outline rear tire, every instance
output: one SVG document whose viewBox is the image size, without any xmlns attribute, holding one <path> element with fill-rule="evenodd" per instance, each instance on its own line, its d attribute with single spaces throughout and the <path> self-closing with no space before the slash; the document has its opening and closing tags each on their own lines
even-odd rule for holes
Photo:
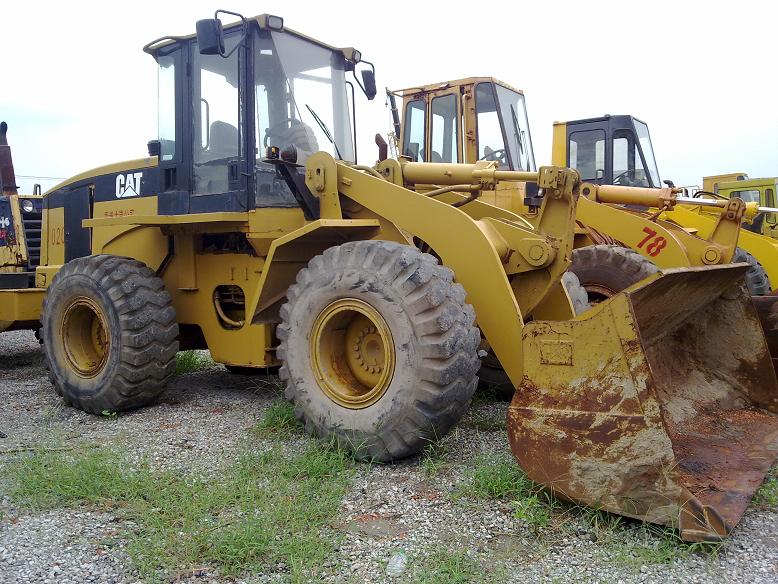
<svg viewBox="0 0 778 584">
<path fill-rule="evenodd" d="M 295 415 L 304 422 L 308 433 L 324 440 L 333 440 L 361 460 L 390 461 L 418 453 L 427 444 L 445 435 L 467 410 L 477 383 L 479 331 L 474 325 L 474 309 L 466 303 L 464 289 L 453 281 L 453 273 L 431 256 L 409 246 L 385 241 L 358 241 L 333 247 L 312 259 L 287 292 L 287 302 L 281 309 L 282 323 L 276 328 L 280 343 L 278 354 L 283 363 L 279 375 L 286 383 L 286 397 L 295 404 Z"/>
<path fill-rule="evenodd" d="M 64 265 L 53 279 L 43 303 L 43 342 L 46 364 L 56 391 L 70 405 L 94 414 L 132 409 L 148 404 L 158 396 L 175 370 L 175 356 L 178 350 L 178 328 L 169 293 L 164 290 L 163 282 L 143 263 L 129 258 L 106 255 L 96 255 L 76 259 Z"/>
<path fill-rule="evenodd" d="M 569 271 L 575 274 L 586 291 L 590 304 L 595 304 L 607 299 L 634 284 L 658 272 L 659 268 L 654 263 L 631 249 L 616 245 L 593 245 L 572 250 L 572 262 Z"/>
<path fill-rule="evenodd" d="M 739 247 L 737 247 L 731 263 L 738 263 L 742 262 L 750 264 L 750 268 L 746 273 L 746 284 L 751 296 L 761 296 L 769 294 L 772 288 L 767 273 L 763 267 L 753 255 Z"/>
</svg>

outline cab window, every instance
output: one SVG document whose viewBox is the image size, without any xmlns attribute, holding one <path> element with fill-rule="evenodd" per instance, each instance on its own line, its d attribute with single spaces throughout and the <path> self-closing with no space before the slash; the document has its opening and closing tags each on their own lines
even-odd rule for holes
<svg viewBox="0 0 778 584">
<path fill-rule="evenodd" d="M 494 92 L 493 83 L 478 83 L 476 87 L 475 95 L 476 107 L 477 141 L 478 160 L 489 160 L 498 161 L 500 169 L 509 169 L 509 163 L 501 124 Z"/>
<path fill-rule="evenodd" d="M 579 172 L 583 181 L 595 181 L 604 179 L 605 167 L 605 130 L 596 129 L 576 132 L 571 132 L 569 140 L 569 166 Z"/>
<path fill-rule="evenodd" d="M 756 189 L 750 189 L 746 190 L 739 190 L 730 192 L 730 197 L 737 197 L 741 199 L 745 202 L 752 202 L 761 203 L 760 198 L 760 190 Z"/>
<path fill-rule="evenodd" d="M 615 137 L 613 141 L 613 170 L 612 183 L 616 185 L 640 187 L 649 187 L 650 185 L 640 154 L 639 148 L 632 138 L 631 132 L 629 135 L 623 135 L 619 137 Z"/>
<path fill-rule="evenodd" d="M 422 161 L 420 157 L 423 153 L 426 124 L 425 108 L 425 104 L 423 100 L 414 100 L 407 104 L 404 118 L 405 122 L 405 132 L 403 140 L 402 154 L 409 157 L 414 161 Z"/>
<path fill-rule="evenodd" d="M 456 94 L 449 94 L 432 99 L 431 108 L 431 121 L 432 125 L 431 144 L 431 152 L 429 157 L 424 157 L 430 162 L 458 162 L 458 123 Z"/>
</svg>

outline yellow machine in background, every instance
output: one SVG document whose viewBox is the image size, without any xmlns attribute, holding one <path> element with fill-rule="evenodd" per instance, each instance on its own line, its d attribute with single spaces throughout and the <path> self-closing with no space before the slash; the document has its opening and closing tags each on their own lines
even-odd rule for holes
<svg viewBox="0 0 778 584">
<path fill-rule="evenodd" d="M 510 170 L 499 160 L 514 161 L 513 147 L 486 153 L 470 165 L 453 159 L 433 163 L 386 159 L 371 167 L 355 163 L 346 77 L 352 73 L 370 100 L 376 94 L 373 70 L 356 49 L 332 47 L 286 28 L 280 16 L 264 15 L 224 27 L 216 18 L 197 22 L 197 35 L 159 39 L 144 47 L 160 66 L 160 138 L 149 143 L 149 156 L 88 171 L 67 180 L 43 195 L 42 261 L 25 287 L 10 287 L 8 274 L 0 274 L 0 321 L 11 327 L 42 323 L 45 356 L 56 390 L 68 404 L 93 413 L 138 407 L 152 402 L 166 386 L 179 348 L 207 348 L 219 363 L 257 368 L 277 365 L 296 413 L 312 436 L 335 441 L 365 460 L 390 461 L 414 454 L 454 426 L 468 408 L 477 380 L 480 347 L 489 346 L 517 390 L 509 410 L 508 430 L 514 455 L 530 477 L 570 499 L 602 509 L 678 527 L 683 538 L 696 541 L 722 538 L 731 531 L 778 454 L 778 386 L 756 314 L 742 285 L 745 266 L 712 265 L 654 275 L 577 317 L 562 282 L 574 247 L 576 202 L 585 196 L 677 196 L 677 190 L 649 191 L 582 183 L 578 171 L 553 165 L 535 169 L 527 134 L 522 139 L 518 93 L 489 113 L 502 131 L 506 120 L 515 120 L 517 168 Z M 486 202 L 494 191 L 531 183 L 531 213 L 524 217 Z"/>
</svg>

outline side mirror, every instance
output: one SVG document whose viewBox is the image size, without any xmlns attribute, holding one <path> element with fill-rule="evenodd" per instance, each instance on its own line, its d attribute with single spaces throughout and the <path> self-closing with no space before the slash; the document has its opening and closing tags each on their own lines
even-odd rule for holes
<svg viewBox="0 0 778 584">
<path fill-rule="evenodd" d="M 200 55 L 223 55 L 225 50 L 224 43 L 223 28 L 219 19 L 203 19 L 196 22 L 196 36 Z"/>
<path fill-rule="evenodd" d="M 365 69 L 361 71 L 363 83 L 364 91 L 368 99 L 369 100 L 373 100 L 377 94 L 377 90 L 374 70 L 370 69 Z"/>
<path fill-rule="evenodd" d="M 162 149 L 160 140 L 153 140 L 148 142 L 147 147 L 149 156 L 152 157 L 156 156 L 159 157 Z"/>
</svg>

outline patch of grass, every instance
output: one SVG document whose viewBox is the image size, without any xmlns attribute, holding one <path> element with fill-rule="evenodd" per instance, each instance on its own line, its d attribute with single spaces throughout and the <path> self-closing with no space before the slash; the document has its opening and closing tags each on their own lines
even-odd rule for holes
<svg viewBox="0 0 778 584">
<path fill-rule="evenodd" d="M 630 532 L 631 537 L 629 541 L 618 546 L 615 561 L 636 568 L 650 564 L 668 564 L 680 559 L 686 558 L 694 554 L 701 554 L 709 556 L 715 556 L 724 544 L 720 542 L 716 543 L 691 543 L 682 541 L 674 528 L 645 523 L 630 527 L 625 523 L 618 528 Z"/>
<path fill-rule="evenodd" d="M 207 369 L 215 364 L 207 352 L 194 350 L 179 351 L 176 356 L 176 367 L 175 374 L 178 375 L 200 371 Z"/>
<path fill-rule="evenodd" d="M 483 432 L 491 432 L 504 431 L 506 428 L 506 421 L 504 415 L 498 415 L 496 416 L 492 413 L 485 411 L 471 411 L 469 418 L 463 421 L 465 426 Z"/>
<path fill-rule="evenodd" d="M 434 442 L 425 446 L 419 459 L 419 465 L 425 475 L 429 477 L 437 476 L 448 464 L 446 457 L 447 451 L 445 445 L 440 442 Z"/>
<path fill-rule="evenodd" d="M 263 453 L 246 453 L 217 480 L 193 478 L 169 472 L 154 472 L 145 465 L 131 467 L 123 454 L 113 449 L 72 454 L 38 452 L 9 464 L 11 495 L 17 502 L 36 508 L 88 505 L 111 510 L 138 527 L 128 534 L 128 551 L 145 579 L 163 579 L 178 571 L 206 566 L 225 577 L 235 577 L 248 572 L 265 572 L 280 564 L 293 582 L 315 580 L 325 558 L 332 553 L 338 541 L 323 530 L 336 514 L 351 477 L 354 463 L 341 452 L 312 446 L 298 456 L 288 457 L 278 449 Z"/>
<path fill-rule="evenodd" d="M 764 482 L 756 494 L 754 499 L 757 504 L 766 507 L 778 508 L 778 467 L 774 467 L 766 477 Z"/>
<path fill-rule="evenodd" d="M 303 424 L 295 417 L 294 406 L 290 403 L 286 401 L 277 401 L 270 405 L 265 411 L 261 420 L 252 429 L 253 432 L 261 437 L 270 437 L 275 436 L 285 437 L 302 430 Z"/>
<path fill-rule="evenodd" d="M 472 482 L 463 493 L 478 498 L 503 499 L 520 499 L 528 496 L 537 491 L 540 487 L 531 481 L 514 461 L 496 460 L 484 457 L 477 460 L 474 467 Z"/>
<path fill-rule="evenodd" d="M 493 582 L 496 576 L 475 558 L 467 554 L 464 549 L 455 550 L 445 547 L 437 547 L 427 557 L 418 559 L 418 564 L 411 572 L 411 581 L 415 584 L 456 584 Z"/>
</svg>

